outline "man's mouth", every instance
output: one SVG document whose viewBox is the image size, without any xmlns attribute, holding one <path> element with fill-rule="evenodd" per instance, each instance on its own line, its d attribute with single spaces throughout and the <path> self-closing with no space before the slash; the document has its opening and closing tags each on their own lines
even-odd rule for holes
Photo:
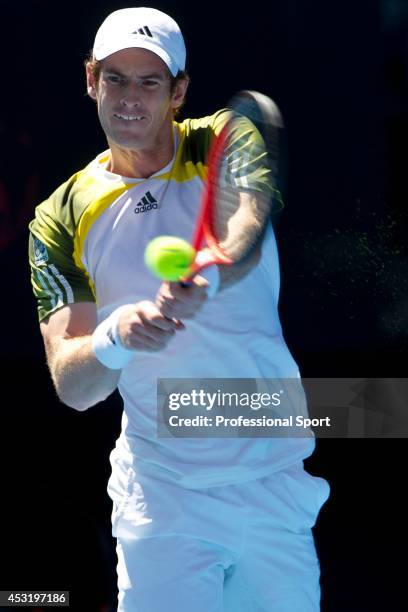
<svg viewBox="0 0 408 612">
<path fill-rule="evenodd" d="M 139 121 L 145 118 L 143 117 L 145 116 L 137 115 L 131 115 L 115 113 L 114 116 L 115 117 L 122 120 L 127 121 Z"/>
</svg>

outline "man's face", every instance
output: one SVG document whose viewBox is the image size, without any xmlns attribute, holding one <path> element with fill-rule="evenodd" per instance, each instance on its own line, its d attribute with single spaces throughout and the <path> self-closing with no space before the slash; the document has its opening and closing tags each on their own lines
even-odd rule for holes
<svg viewBox="0 0 408 612">
<path fill-rule="evenodd" d="M 144 49 L 130 48 L 115 53 L 102 60 L 98 83 L 88 67 L 87 72 L 88 94 L 97 101 L 99 119 L 110 145 L 137 151 L 149 151 L 166 144 L 173 116 L 173 111 L 182 103 L 188 83 L 181 80 L 172 94 L 170 90 L 170 74 L 164 62 L 154 53 Z"/>
</svg>

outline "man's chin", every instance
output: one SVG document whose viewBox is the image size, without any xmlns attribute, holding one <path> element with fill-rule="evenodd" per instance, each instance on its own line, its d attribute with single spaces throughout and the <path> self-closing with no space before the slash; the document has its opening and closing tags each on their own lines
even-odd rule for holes
<svg viewBox="0 0 408 612">
<path fill-rule="evenodd" d="M 144 138 L 138 137 L 117 137 L 108 139 L 110 146 L 115 146 L 116 148 L 134 151 L 142 150 L 146 148 L 146 142 Z"/>
</svg>

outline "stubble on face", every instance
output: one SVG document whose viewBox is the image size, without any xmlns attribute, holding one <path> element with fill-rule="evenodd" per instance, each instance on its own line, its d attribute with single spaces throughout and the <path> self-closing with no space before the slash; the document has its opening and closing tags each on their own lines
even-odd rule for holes
<svg viewBox="0 0 408 612">
<path fill-rule="evenodd" d="M 170 74 L 164 62 L 156 55 L 148 50 L 130 48 L 113 54 L 101 62 L 101 69 L 98 81 L 94 83 L 95 91 L 94 99 L 97 103 L 99 119 L 108 141 L 111 151 L 113 166 L 131 165 L 143 159 L 149 168 L 167 164 L 173 153 L 173 111 L 175 107 L 174 97 L 170 89 Z M 88 74 L 88 85 L 90 79 Z"/>
</svg>

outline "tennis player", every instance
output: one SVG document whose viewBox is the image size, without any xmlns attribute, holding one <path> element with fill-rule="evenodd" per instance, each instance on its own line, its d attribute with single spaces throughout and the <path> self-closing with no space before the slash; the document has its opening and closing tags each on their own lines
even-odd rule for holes
<svg viewBox="0 0 408 612">
<path fill-rule="evenodd" d="M 127 8 L 108 15 L 96 34 L 92 55 L 86 65 L 87 89 L 96 106 L 109 148 L 64 183 L 38 208 L 30 227 L 30 259 L 33 283 L 50 372 L 60 400 L 81 412 L 103 400 L 118 386 L 124 401 L 122 432 L 111 455 L 112 474 L 107 487 L 113 502 L 113 533 L 117 538 L 119 603 L 120 612 L 315 612 L 320 609 L 319 564 L 311 529 L 330 491 L 327 482 L 304 471 L 303 460 L 314 452 L 314 437 L 262 438 L 157 438 L 157 378 L 299 378 L 299 371 L 283 338 L 278 312 L 279 268 L 277 248 L 272 227 L 268 227 L 261 250 L 251 265 L 234 265 L 222 272 L 216 265 L 196 276 L 187 289 L 175 283 L 161 283 L 148 272 L 143 262 L 144 248 L 153 237 L 174 234 L 190 240 L 198 211 L 209 145 L 226 120 L 226 110 L 208 117 L 177 122 L 174 117 L 184 101 L 188 85 L 185 45 L 179 27 L 172 18 L 152 8 Z"/>
</svg>

